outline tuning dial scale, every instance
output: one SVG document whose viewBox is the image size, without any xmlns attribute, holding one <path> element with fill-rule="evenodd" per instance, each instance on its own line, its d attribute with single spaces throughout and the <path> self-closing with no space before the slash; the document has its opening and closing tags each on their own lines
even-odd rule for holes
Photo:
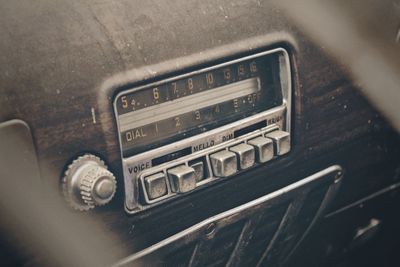
<svg viewBox="0 0 400 267">
<path fill-rule="evenodd" d="M 98 206 L 104 205 L 110 202 L 116 191 L 116 180 L 113 174 L 108 169 L 104 162 L 99 158 L 90 154 L 86 154 L 86 155 L 79 157 L 70 164 L 65 172 L 62 182 L 62 188 L 64 196 L 72 208 L 82 211 L 86 211 L 95 207 Z"/>
</svg>

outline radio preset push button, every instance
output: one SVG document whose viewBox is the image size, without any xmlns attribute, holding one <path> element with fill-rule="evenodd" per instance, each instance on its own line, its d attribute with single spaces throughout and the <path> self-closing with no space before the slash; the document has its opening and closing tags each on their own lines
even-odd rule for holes
<svg viewBox="0 0 400 267">
<path fill-rule="evenodd" d="M 255 152 L 253 146 L 246 144 L 243 143 L 229 148 L 229 150 L 235 153 L 238 157 L 239 167 L 243 170 L 249 168 L 254 165 L 255 161 Z"/>
<path fill-rule="evenodd" d="M 181 165 L 174 168 L 167 170 L 168 175 L 169 177 L 173 192 L 184 193 L 192 190 L 196 188 L 196 183 L 195 170 L 192 168 L 185 165 Z"/>
<path fill-rule="evenodd" d="M 194 173 L 196 182 L 198 182 L 204 179 L 204 165 L 203 161 L 199 161 L 191 164 L 189 163 L 191 168 L 195 169 L 194 170 Z"/>
<path fill-rule="evenodd" d="M 226 177 L 235 174 L 237 171 L 237 161 L 236 154 L 233 152 L 228 151 L 224 150 L 210 155 L 210 158 L 213 172 L 215 176 L 220 177 Z"/>
<path fill-rule="evenodd" d="M 247 143 L 255 147 L 255 153 L 257 162 L 262 163 L 266 162 L 272 159 L 274 155 L 273 141 L 271 139 L 263 137 L 256 137 L 256 138 L 249 140 Z"/>
<path fill-rule="evenodd" d="M 164 174 L 165 173 L 160 172 L 155 174 L 145 177 L 145 185 L 148 197 L 152 200 L 160 197 L 166 195 L 168 191 L 167 188 L 166 178 Z"/>
<path fill-rule="evenodd" d="M 291 147 L 290 142 L 290 134 L 287 132 L 278 130 L 266 134 L 266 137 L 272 139 L 274 143 L 275 153 L 279 156 L 285 154 L 289 152 Z"/>
</svg>

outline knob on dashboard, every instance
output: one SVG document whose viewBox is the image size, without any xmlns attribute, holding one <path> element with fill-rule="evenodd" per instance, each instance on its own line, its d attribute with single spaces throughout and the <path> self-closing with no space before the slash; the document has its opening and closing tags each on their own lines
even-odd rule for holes
<svg viewBox="0 0 400 267">
<path fill-rule="evenodd" d="M 96 206 L 104 205 L 111 201 L 116 191 L 116 180 L 114 176 L 107 168 L 104 162 L 99 158 L 90 154 L 86 154 L 86 155 L 79 157 L 69 165 L 62 180 L 62 187 L 65 198 L 73 208 L 81 211 L 85 211 L 95 207 Z"/>
</svg>

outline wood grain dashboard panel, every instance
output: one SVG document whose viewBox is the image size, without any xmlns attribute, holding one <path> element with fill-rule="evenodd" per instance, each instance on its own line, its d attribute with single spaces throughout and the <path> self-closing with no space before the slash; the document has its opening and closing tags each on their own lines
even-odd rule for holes
<svg viewBox="0 0 400 267">
<path fill-rule="evenodd" d="M 214 1 L 162 3 L 137 1 L 116 3 L 92 0 L 83 2 L 57 1 L 40 5 L 28 2 L 22 7 L 6 2 L 0 12 L 0 31 L 4 37 L 0 42 L 0 51 L 8 51 L 0 57 L 0 65 L 5 67 L 0 73 L 0 121 L 23 119 L 31 127 L 39 160 L 43 182 L 48 183 L 57 191 L 62 173 L 73 158 L 87 151 L 104 158 L 118 179 L 118 192 L 111 204 L 82 215 L 93 217 L 105 223 L 110 231 L 116 232 L 121 238 L 121 244 L 133 252 L 145 248 L 209 217 L 283 187 L 332 164 L 343 165 L 345 178 L 332 209 L 337 209 L 398 181 L 399 177 L 399 136 L 359 92 L 346 73 L 346 68 L 325 53 L 324 48 L 313 43 L 278 9 L 271 4 L 257 1 L 220 1 L 222 8 L 214 8 Z M 292 122 L 292 151 L 281 159 L 184 198 L 172 202 L 138 216 L 127 216 L 123 208 L 123 183 L 117 134 L 112 107 L 113 97 L 118 93 L 115 89 L 130 84 L 140 85 L 187 71 L 278 46 L 285 46 L 291 55 L 294 88 Z M 24 21 L 16 21 L 13 17 L 23 17 Z M 172 13 L 176 20 L 168 20 Z"/>
</svg>

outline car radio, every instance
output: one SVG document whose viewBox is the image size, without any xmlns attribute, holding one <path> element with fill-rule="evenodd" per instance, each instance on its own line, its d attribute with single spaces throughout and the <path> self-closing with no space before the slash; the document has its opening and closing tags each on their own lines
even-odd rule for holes
<svg viewBox="0 0 400 267">
<path fill-rule="evenodd" d="M 120 91 L 114 100 L 114 106 L 123 166 L 125 193 L 125 206 L 128 213 L 136 213 L 154 206 L 216 183 L 255 166 L 265 163 L 290 151 L 291 78 L 289 57 L 285 49 L 279 48 L 248 56 L 142 86 Z"/>
</svg>

